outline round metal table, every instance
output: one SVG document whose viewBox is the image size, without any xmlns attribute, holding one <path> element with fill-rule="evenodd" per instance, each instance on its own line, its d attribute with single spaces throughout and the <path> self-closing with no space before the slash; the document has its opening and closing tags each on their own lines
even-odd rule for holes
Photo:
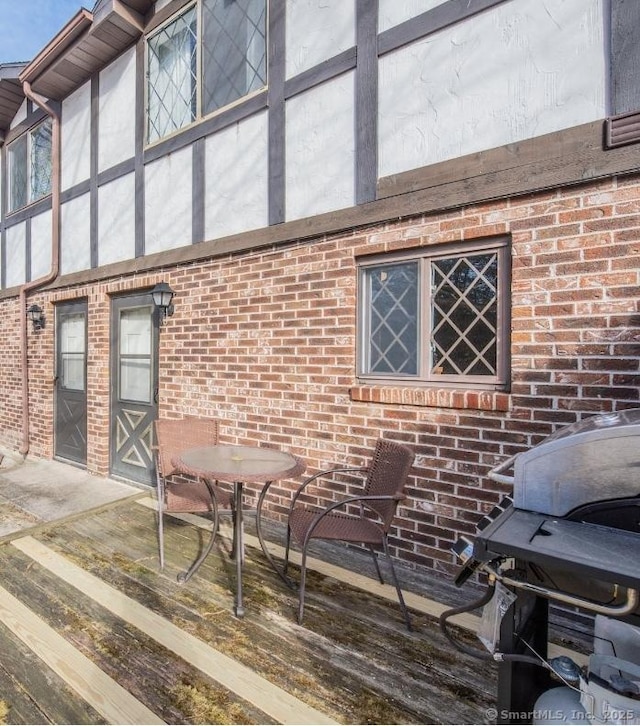
<svg viewBox="0 0 640 726">
<path fill-rule="evenodd" d="M 305 470 L 306 465 L 300 458 L 279 449 L 263 447 L 228 445 L 211 445 L 186 450 L 171 462 L 185 473 L 204 480 L 213 499 L 214 495 L 208 481 L 219 480 L 232 482 L 234 486 L 234 549 L 236 564 L 235 614 L 241 618 L 244 614 L 242 587 L 243 543 L 243 509 L 242 505 L 243 487 L 245 483 L 257 483 L 262 485 L 258 501 L 256 516 L 256 530 L 261 547 L 270 564 L 282 579 L 288 584 L 286 578 L 277 566 L 266 547 L 261 530 L 261 511 L 266 494 L 273 481 L 298 476 Z M 189 577 L 206 557 L 212 548 L 216 533 L 212 531 L 211 539 L 203 554 L 189 571 Z"/>
</svg>

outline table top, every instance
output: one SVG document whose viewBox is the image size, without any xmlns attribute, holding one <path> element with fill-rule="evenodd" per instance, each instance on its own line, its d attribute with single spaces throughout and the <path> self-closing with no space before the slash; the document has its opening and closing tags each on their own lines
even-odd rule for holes
<svg viewBox="0 0 640 726">
<path fill-rule="evenodd" d="M 302 473 L 307 466 L 300 458 L 281 450 L 262 447 L 229 445 L 209 445 L 186 450 L 172 460 L 174 466 L 190 475 L 227 481 L 264 482 L 296 476 Z"/>
</svg>

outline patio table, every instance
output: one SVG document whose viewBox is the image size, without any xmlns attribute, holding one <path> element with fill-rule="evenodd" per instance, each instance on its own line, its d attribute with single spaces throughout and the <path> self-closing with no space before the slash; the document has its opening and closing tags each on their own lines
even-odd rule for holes
<svg viewBox="0 0 640 726">
<path fill-rule="evenodd" d="M 236 563 L 236 586 L 234 611 L 237 617 L 244 617 L 242 586 L 243 549 L 243 488 L 245 483 L 256 483 L 262 485 L 258 501 L 256 515 L 256 530 L 261 547 L 269 563 L 283 580 L 287 582 L 283 573 L 278 567 L 266 547 L 261 530 L 261 511 L 268 490 L 272 483 L 277 480 L 297 476 L 305 470 L 306 465 L 300 458 L 282 450 L 264 447 L 229 445 L 209 445 L 186 450 L 172 460 L 172 463 L 186 473 L 204 480 L 219 480 L 232 482 L 234 487 L 234 542 L 233 546 Z M 205 556 L 210 550 L 216 534 L 213 530 L 210 543 L 205 552 Z M 198 567 L 205 557 L 202 557 L 197 563 Z M 215 496 L 209 485 L 210 495 Z"/>
</svg>

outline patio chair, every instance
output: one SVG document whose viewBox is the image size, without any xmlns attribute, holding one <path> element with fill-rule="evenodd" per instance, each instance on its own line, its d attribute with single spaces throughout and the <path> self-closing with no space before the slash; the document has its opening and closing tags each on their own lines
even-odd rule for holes
<svg viewBox="0 0 640 726">
<path fill-rule="evenodd" d="M 183 473 L 172 464 L 172 459 L 186 449 L 218 443 L 219 424 L 217 420 L 209 418 L 186 417 L 182 419 L 159 419 L 155 421 L 156 447 L 156 465 L 158 512 L 158 536 L 160 569 L 164 569 L 164 514 L 169 513 L 190 513 L 211 512 L 213 520 L 213 528 L 211 538 L 206 550 L 180 581 L 186 580 L 210 551 L 218 528 L 220 512 L 233 512 L 233 496 L 231 492 L 218 486 L 216 482 L 190 481 L 178 477 Z"/>
<path fill-rule="evenodd" d="M 411 622 L 388 547 L 388 534 L 399 503 L 406 498 L 404 488 L 414 460 L 414 453 L 404 445 L 384 439 L 378 439 L 369 467 L 356 468 L 335 468 L 320 472 L 306 479 L 294 493 L 289 511 L 286 541 L 284 571 L 286 577 L 292 537 L 301 548 L 301 570 L 299 592 L 298 623 L 302 623 L 304 607 L 307 553 L 312 539 L 335 540 L 366 545 L 372 555 L 379 580 L 383 581 L 374 545 L 381 546 L 389 563 L 401 610 L 408 629 L 411 630 Z M 359 472 L 366 476 L 360 493 L 346 497 L 322 509 L 314 508 L 298 503 L 298 499 L 310 484 L 338 472 Z M 355 504 L 357 513 L 352 514 L 344 510 L 348 507 L 353 510 Z"/>
</svg>

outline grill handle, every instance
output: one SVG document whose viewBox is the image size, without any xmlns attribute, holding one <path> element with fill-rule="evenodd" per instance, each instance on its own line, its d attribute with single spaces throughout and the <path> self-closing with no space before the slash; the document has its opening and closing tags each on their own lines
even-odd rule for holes
<svg viewBox="0 0 640 726">
<path fill-rule="evenodd" d="M 494 481 L 512 486 L 514 485 L 514 477 L 505 475 L 502 473 L 510 468 L 511 468 L 518 454 L 512 456 L 492 469 L 491 469 L 487 476 Z"/>
<path fill-rule="evenodd" d="M 484 564 L 483 568 L 489 575 L 505 585 L 525 590 L 539 595 L 598 613 L 615 617 L 625 616 L 634 612 L 640 602 L 640 591 L 633 589 L 626 589 L 626 602 L 616 606 L 601 604 L 582 598 L 576 597 L 564 592 L 550 589 L 503 575 L 488 564 Z M 619 587 L 614 584 L 615 589 Z"/>
</svg>

